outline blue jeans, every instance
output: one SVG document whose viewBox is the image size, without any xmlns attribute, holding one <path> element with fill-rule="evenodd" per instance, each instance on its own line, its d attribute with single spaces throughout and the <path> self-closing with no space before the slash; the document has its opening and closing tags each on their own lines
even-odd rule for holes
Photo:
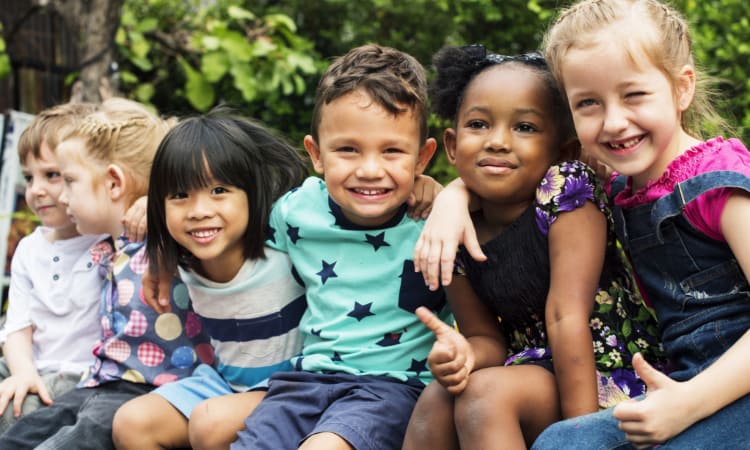
<svg viewBox="0 0 750 450">
<path fill-rule="evenodd" d="M 74 449 L 78 450 L 89 449 L 94 450 L 113 449 L 112 432 L 112 419 L 117 409 L 128 400 L 151 391 L 153 386 L 145 384 L 118 381 L 104 384 L 94 388 L 79 388 L 65 394 L 56 399 L 52 405 L 40 408 L 17 422 L 0 437 L 0 450 L 46 449 L 53 450 Z"/>
<path fill-rule="evenodd" d="M 750 395 L 746 395 L 709 417 L 698 422 L 670 440 L 654 448 L 661 450 L 703 450 L 730 449 L 735 450 L 750 449 L 750 430 L 747 425 L 750 421 Z M 532 446 L 532 450 L 600 450 L 633 449 L 636 448 L 628 443 L 623 432 L 618 429 L 618 422 L 612 415 L 613 407 L 600 412 L 558 422 L 548 427 L 537 439 Z"/>
</svg>

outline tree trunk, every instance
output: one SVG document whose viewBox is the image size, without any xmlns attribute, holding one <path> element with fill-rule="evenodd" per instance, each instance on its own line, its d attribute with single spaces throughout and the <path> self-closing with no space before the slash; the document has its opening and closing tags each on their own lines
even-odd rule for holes
<svg viewBox="0 0 750 450">
<path fill-rule="evenodd" d="M 114 37 L 119 26 L 121 10 L 124 0 L 53 0 L 49 2 L 68 24 L 71 30 L 78 33 L 78 47 L 80 62 L 80 101 L 99 102 L 108 94 L 101 91 L 110 87 L 108 69 L 113 60 L 115 48 Z"/>
</svg>

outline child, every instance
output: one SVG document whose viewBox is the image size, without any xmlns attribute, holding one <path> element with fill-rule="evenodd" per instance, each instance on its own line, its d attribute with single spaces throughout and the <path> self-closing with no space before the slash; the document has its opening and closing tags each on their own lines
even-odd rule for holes
<svg viewBox="0 0 750 450">
<path fill-rule="evenodd" d="M 622 175 L 611 185 L 619 220 L 618 235 L 627 251 L 647 297 L 654 305 L 665 350 L 675 368 L 667 377 L 639 358 L 633 363 L 648 388 L 643 400 L 623 403 L 611 410 L 556 424 L 539 437 L 535 448 L 643 448 L 657 445 L 660 449 L 709 448 L 748 448 L 747 421 L 750 417 L 750 334 L 750 298 L 748 280 L 750 273 L 750 241 L 745 237 L 750 211 L 750 155 L 739 139 L 700 139 L 701 120 L 716 124 L 695 68 L 688 25 L 678 12 L 656 0 L 584 0 L 564 11 L 545 37 L 546 52 L 557 77 L 565 91 L 582 145 L 596 158 Z M 591 70 L 606 61 L 607 70 Z"/>
<path fill-rule="evenodd" d="M 408 430 L 404 448 L 491 448 L 500 444 L 505 448 L 525 448 L 546 426 L 560 418 L 588 413 L 643 392 L 630 367 L 631 350 L 642 344 L 646 350 L 655 339 L 648 333 L 652 318 L 635 291 L 616 246 L 604 194 L 592 171 L 580 161 L 569 160 L 578 152 L 569 113 L 544 58 L 538 53 L 508 56 L 487 53 L 483 46 L 446 47 L 433 58 L 437 73 L 432 100 L 438 115 L 455 123 L 444 132 L 445 151 L 466 187 L 477 197 L 478 207 L 472 214 L 473 223 L 488 260 L 479 264 L 462 252 L 458 257 L 458 276 L 445 289 L 461 333 L 420 311 L 438 337 L 428 362 L 436 380 L 420 397 Z"/>
<path fill-rule="evenodd" d="M 132 243 L 122 234 L 122 216 L 135 200 L 146 193 L 150 165 L 157 145 L 170 126 L 137 103 L 122 99 L 112 99 L 104 102 L 98 112 L 90 115 L 58 145 L 58 156 L 65 185 L 60 198 L 80 234 L 105 234 L 118 238 L 115 252 L 106 240 L 94 247 L 94 259 L 108 279 L 102 291 L 100 310 L 101 340 L 94 349 L 96 360 L 79 384 L 79 388 L 57 398 L 54 404 L 23 417 L 0 438 L 0 448 L 55 448 L 112 448 L 111 432 L 113 414 L 121 404 L 160 385 L 190 374 L 198 361 L 212 361 L 212 350 L 201 330 L 200 322 L 190 310 L 189 299 L 179 284 L 174 287 L 173 313 L 158 315 L 140 299 L 140 276 L 145 266 L 145 243 Z"/>
<path fill-rule="evenodd" d="M 288 254 L 306 289 L 308 307 L 299 326 L 304 341 L 302 355 L 292 360 L 296 370 L 272 374 L 267 395 L 248 418 L 233 448 L 272 449 L 400 449 L 407 421 L 417 397 L 431 377 L 425 362 L 434 337 L 412 312 L 421 305 L 438 312 L 442 320 L 452 320 L 442 292 L 430 292 L 414 273 L 410 252 L 423 223 L 405 217 L 406 202 L 416 180 L 434 153 L 436 142 L 427 136 L 426 84 L 424 70 L 413 57 L 391 48 L 368 45 L 354 49 L 330 65 L 317 87 L 311 132 L 303 142 L 317 172 L 324 175 L 325 181 L 311 176 L 302 186 L 281 198 L 272 209 L 270 246 Z"/>
<path fill-rule="evenodd" d="M 98 335 L 98 300 L 103 280 L 96 268 L 89 250 L 102 236 L 79 236 L 58 198 L 64 185 L 54 152 L 61 136 L 70 131 L 87 115 L 97 110 L 95 104 L 62 104 L 41 112 L 24 131 L 19 140 L 18 153 L 26 183 L 25 192 L 26 203 L 42 223 L 34 232 L 20 241 L 12 259 L 8 310 L 5 324 L 0 336 L 3 341 L 3 357 L 0 361 L 0 402 L 0 434 L 13 424 L 21 414 L 25 415 L 45 404 L 51 404 L 54 398 L 74 388 L 91 359 L 91 348 Z"/>
<path fill-rule="evenodd" d="M 199 366 L 192 376 L 160 387 L 151 393 L 127 402 L 115 415 L 113 438 L 118 448 L 228 448 L 253 408 L 263 398 L 264 390 L 250 390 L 263 383 L 273 371 L 292 369 L 289 359 L 299 353 L 302 344 L 297 324 L 306 306 L 303 287 L 293 278 L 289 259 L 285 253 L 263 247 L 272 204 L 279 196 L 302 182 L 308 170 L 295 149 L 257 124 L 218 111 L 205 116 L 186 119 L 169 132 L 162 142 L 155 156 L 149 189 L 149 258 L 165 268 L 179 265 L 180 277 L 186 285 L 196 311 L 212 339 L 217 359 L 217 369 L 204 365 Z"/>
</svg>

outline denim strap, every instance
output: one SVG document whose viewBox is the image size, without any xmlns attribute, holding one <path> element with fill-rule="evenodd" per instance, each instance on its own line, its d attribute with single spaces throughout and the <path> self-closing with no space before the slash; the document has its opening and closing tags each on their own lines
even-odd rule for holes
<svg viewBox="0 0 750 450">
<path fill-rule="evenodd" d="M 681 214 L 688 204 L 707 191 L 719 188 L 737 188 L 750 192 L 750 178 L 740 172 L 728 171 L 711 171 L 692 177 L 682 182 L 676 183 L 673 192 L 658 199 L 651 210 L 651 222 L 655 225 L 658 239 L 662 243 L 661 226 L 664 220 Z"/>
</svg>

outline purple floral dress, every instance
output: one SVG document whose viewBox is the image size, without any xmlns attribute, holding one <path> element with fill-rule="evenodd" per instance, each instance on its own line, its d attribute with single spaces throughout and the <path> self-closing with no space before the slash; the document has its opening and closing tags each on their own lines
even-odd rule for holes
<svg viewBox="0 0 750 450">
<path fill-rule="evenodd" d="M 456 269 L 458 274 L 466 276 L 481 299 L 498 314 L 509 348 L 505 365 L 536 364 L 554 370 L 544 321 L 550 274 L 547 233 L 559 215 L 579 208 L 590 200 L 606 215 L 609 223 L 608 240 L 604 266 L 594 300 L 594 309 L 590 321 L 599 386 L 599 403 L 602 408 L 611 406 L 624 399 L 643 394 L 645 390 L 643 383 L 636 377 L 631 364 L 632 354 L 639 352 L 659 367 L 663 367 L 663 352 L 657 338 L 656 322 L 652 311 L 639 295 L 630 266 L 616 241 L 606 195 L 592 170 L 581 161 L 571 161 L 550 167 L 537 189 L 535 202 L 509 227 L 493 239 L 481 246 L 489 260 L 482 262 L 474 261 L 463 248 L 458 255 Z"/>
</svg>

